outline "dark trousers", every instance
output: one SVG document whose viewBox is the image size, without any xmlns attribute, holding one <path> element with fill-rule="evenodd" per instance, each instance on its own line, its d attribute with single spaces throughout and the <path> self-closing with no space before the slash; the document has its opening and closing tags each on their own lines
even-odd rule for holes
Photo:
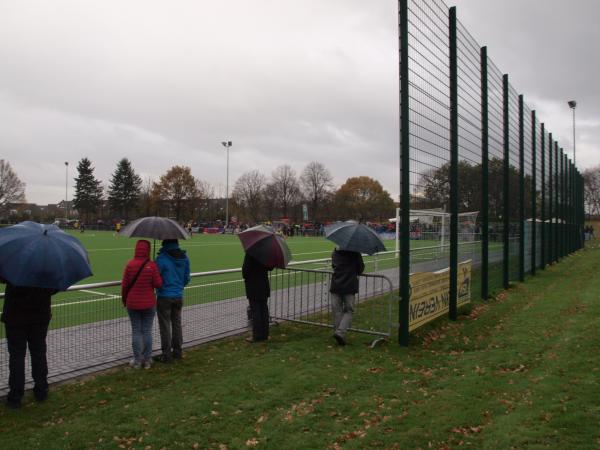
<svg viewBox="0 0 600 450">
<path fill-rule="evenodd" d="M 47 349 L 46 344 L 46 339 L 48 327 L 48 323 L 43 324 L 6 325 L 6 337 L 9 356 L 9 392 L 7 398 L 11 401 L 19 402 L 24 395 L 25 373 L 25 360 L 27 347 L 29 347 L 31 361 L 32 375 L 34 382 L 34 394 L 37 396 L 45 396 L 48 390 L 48 384 L 47 379 L 48 371 L 46 353 Z"/>
<path fill-rule="evenodd" d="M 157 309 L 161 343 L 162 354 L 168 357 L 173 356 L 177 357 L 182 355 L 182 326 L 181 321 L 183 300 L 180 298 L 173 298 L 159 297 L 157 301 Z"/>
<path fill-rule="evenodd" d="M 252 315 L 253 337 L 253 341 L 263 341 L 268 339 L 269 333 L 269 312 L 267 299 L 249 299 Z"/>
</svg>

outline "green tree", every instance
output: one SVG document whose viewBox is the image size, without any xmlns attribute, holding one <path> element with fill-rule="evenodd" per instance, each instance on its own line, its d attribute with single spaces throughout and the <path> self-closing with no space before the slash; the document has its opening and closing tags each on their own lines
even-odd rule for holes
<svg viewBox="0 0 600 450">
<path fill-rule="evenodd" d="M 200 193 L 198 186 L 198 180 L 193 176 L 189 167 L 179 166 L 173 166 L 166 174 L 160 177 L 159 182 L 154 184 L 153 189 L 152 196 L 162 207 L 162 214 L 174 215 L 177 221 L 193 214 L 194 206 L 198 200 Z"/>
<path fill-rule="evenodd" d="M 77 168 L 78 176 L 75 180 L 75 194 L 73 200 L 74 207 L 79 211 L 80 215 L 85 221 L 89 221 L 91 217 L 98 209 L 101 205 L 103 200 L 103 189 L 100 180 L 96 179 L 94 175 L 94 169 L 89 158 L 84 158 L 79 161 Z"/>
<path fill-rule="evenodd" d="M 25 184 L 18 177 L 11 167 L 9 162 L 2 159 L 0 159 L 0 212 L 10 203 L 21 202 L 25 202 L 25 194 L 24 196 Z"/>
<path fill-rule="evenodd" d="M 335 194 L 335 203 L 338 214 L 341 218 L 350 219 L 355 219 L 360 221 L 375 220 L 386 220 L 394 214 L 395 208 L 394 203 L 387 191 L 386 192 L 378 181 L 366 176 L 348 178 L 345 183 L 339 188 Z"/>
<path fill-rule="evenodd" d="M 121 218 L 129 219 L 129 212 L 137 205 L 141 193 L 142 181 L 139 175 L 136 174 L 132 167 L 131 163 L 127 158 L 123 158 L 117 163 L 117 167 L 115 171 L 112 175 L 108 191 L 108 200 L 110 208 L 119 214 Z"/>
</svg>

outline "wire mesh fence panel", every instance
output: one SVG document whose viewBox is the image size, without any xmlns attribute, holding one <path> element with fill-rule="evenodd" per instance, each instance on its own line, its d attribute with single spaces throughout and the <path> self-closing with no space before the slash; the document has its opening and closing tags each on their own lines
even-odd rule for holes
<svg viewBox="0 0 600 450">
<path fill-rule="evenodd" d="M 410 237 L 410 272 L 441 269 L 449 266 L 449 240 L 442 242 L 446 227 L 445 221 L 449 210 L 449 178 L 450 162 L 449 129 L 450 124 L 448 90 L 449 84 L 448 10 L 442 1 L 420 2 L 412 1 L 408 3 L 409 69 L 409 100 L 410 106 L 409 117 L 410 139 L 410 210 L 438 211 L 444 214 L 436 218 L 435 215 L 411 215 L 409 227 Z"/>
<path fill-rule="evenodd" d="M 509 177 L 509 230 L 508 234 L 509 256 L 509 280 L 519 280 L 520 234 L 520 181 L 521 175 L 520 171 L 519 136 L 520 131 L 519 126 L 519 97 L 512 85 L 509 85 Z"/>
<path fill-rule="evenodd" d="M 489 188 L 489 197 L 488 201 L 489 207 L 489 287 L 491 292 L 503 288 L 503 235 L 504 227 L 503 223 L 504 211 L 504 155 L 503 118 L 503 79 L 502 74 L 491 60 L 488 64 L 488 93 L 489 115 L 489 168 L 488 172 Z"/>
<path fill-rule="evenodd" d="M 458 149 L 458 171 L 459 193 L 458 211 L 459 215 L 458 236 L 459 243 L 458 250 L 458 264 L 471 259 L 471 290 L 473 298 L 479 298 L 481 294 L 481 229 L 482 187 L 484 180 L 482 161 L 482 143 L 481 66 L 480 47 L 464 26 L 458 20 L 457 27 L 457 53 Z"/>
</svg>

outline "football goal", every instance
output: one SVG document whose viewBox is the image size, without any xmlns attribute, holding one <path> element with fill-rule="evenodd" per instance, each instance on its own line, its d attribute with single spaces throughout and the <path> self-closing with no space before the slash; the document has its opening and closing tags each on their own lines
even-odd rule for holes
<svg viewBox="0 0 600 450">
<path fill-rule="evenodd" d="M 437 246 L 442 253 L 449 247 L 450 239 L 450 218 L 451 214 L 438 209 L 414 209 L 410 211 L 410 223 L 409 227 L 411 240 L 415 240 L 422 241 L 423 246 Z M 459 242 L 471 242 L 479 240 L 479 232 L 477 222 L 478 211 L 473 211 L 469 212 L 463 212 L 458 214 L 458 238 Z M 400 235 L 399 228 L 397 225 L 395 238 L 396 244 L 396 254 L 398 254 L 400 247 Z M 396 217 L 388 220 L 397 224 L 400 222 L 400 208 L 396 208 Z"/>
</svg>

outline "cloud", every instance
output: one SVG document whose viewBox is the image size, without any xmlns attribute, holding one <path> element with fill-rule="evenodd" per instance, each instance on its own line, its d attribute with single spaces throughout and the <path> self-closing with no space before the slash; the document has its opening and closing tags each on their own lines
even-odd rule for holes
<svg viewBox="0 0 600 450">
<path fill-rule="evenodd" d="M 289 164 L 298 172 L 315 159 L 330 169 L 338 186 L 351 176 L 366 175 L 378 179 L 395 198 L 398 193 L 399 140 L 397 11 L 395 2 L 352 0 L 251 0 L 184 0 L 172 3 L 155 0 L 107 1 L 100 2 L 9 0 L 0 4 L 0 121 L 0 151 L 27 184 L 27 199 L 40 203 L 55 203 L 64 198 L 65 160 L 70 162 L 70 187 L 78 160 L 88 156 L 96 168 L 96 175 L 107 184 L 119 158 L 128 157 L 140 175 L 156 179 L 175 164 L 190 166 L 194 175 L 220 188 L 225 184 L 226 160 L 221 140 L 234 141 L 230 153 L 230 186 L 243 172 L 257 168 L 267 175 L 279 164 Z M 490 57 L 507 73 L 518 92 L 524 93 L 528 104 L 536 103 L 540 116 L 568 147 L 570 112 L 563 104 L 566 99 L 577 98 L 580 130 L 578 149 L 582 164 L 592 164 L 597 151 L 600 96 L 594 79 L 597 72 L 592 47 L 600 38 L 593 18 L 598 16 L 597 2 L 581 0 L 567 4 L 554 0 L 542 9 L 537 2 L 476 0 L 457 0 L 461 20 L 477 40 L 489 45 Z M 556 34 L 557 24 L 566 20 L 580 25 Z"/>
</svg>

